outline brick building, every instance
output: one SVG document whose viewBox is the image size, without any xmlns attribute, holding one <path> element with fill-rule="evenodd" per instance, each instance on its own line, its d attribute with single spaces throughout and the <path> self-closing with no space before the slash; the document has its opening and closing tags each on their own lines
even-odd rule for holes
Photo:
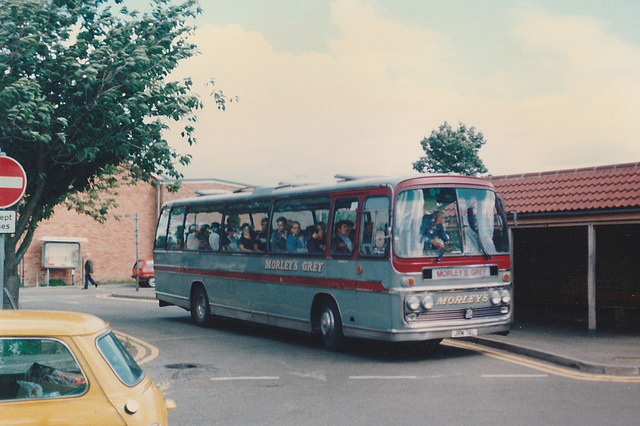
<svg viewBox="0 0 640 426">
<path fill-rule="evenodd" d="M 29 249 L 20 266 L 20 274 L 23 285 L 27 286 L 44 285 L 47 270 L 43 267 L 43 247 L 47 241 L 58 242 L 76 242 L 80 244 L 81 266 L 87 254 L 91 254 L 95 270 L 94 278 L 98 281 L 119 281 L 132 280 L 131 271 L 136 259 L 136 251 L 133 214 L 138 213 L 138 227 L 139 255 L 140 259 L 153 257 L 153 243 L 158 212 L 163 203 L 173 199 L 182 198 L 196 195 L 196 191 L 207 190 L 226 190 L 233 191 L 246 185 L 212 179 L 206 180 L 182 180 L 179 192 L 168 192 L 166 182 L 159 181 L 156 186 L 141 182 L 132 186 L 123 186 L 118 189 L 118 207 L 109 212 L 109 219 L 103 224 L 95 221 L 89 216 L 76 213 L 62 205 L 57 207 L 51 219 L 40 223 Z M 82 267 L 75 269 L 49 269 L 49 280 L 56 279 L 79 285 L 82 279 Z M 121 220 L 115 220 L 116 215 Z"/>
</svg>

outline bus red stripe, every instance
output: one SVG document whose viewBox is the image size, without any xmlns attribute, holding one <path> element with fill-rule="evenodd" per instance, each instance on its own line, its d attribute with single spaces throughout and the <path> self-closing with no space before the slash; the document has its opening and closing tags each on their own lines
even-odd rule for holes
<svg viewBox="0 0 640 426">
<path fill-rule="evenodd" d="M 216 270 L 164 266 L 156 265 L 155 270 L 167 272 L 205 276 L 209 276 L 239 280 L 244 280 L 268 282 L 292 285 L 299 285 L 317 287 L 325 287 L 339 289 L 378 292 L 385 292 L 386 290 L 381 282 L 377 282 L 353 280 L 340 280 L 325 278 L 318 278 L 302 276 L 277 275 Z"/>
</svg>

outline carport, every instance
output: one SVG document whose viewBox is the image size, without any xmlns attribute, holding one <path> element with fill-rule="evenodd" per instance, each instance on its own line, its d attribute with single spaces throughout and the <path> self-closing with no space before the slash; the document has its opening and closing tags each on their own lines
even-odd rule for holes
<svg viewBox="0 0 640 426">
<path fill-rule="evenodd" d="M 498 193 L 504 197 L 513 244 L 513 274 L 516 306 L 557 306 L 561 309 L 586 308 L 589 332 L 596 332 L 596 313 L 598 309 L 612 309 L 616 312 L 640 309 L 640 212 L 640 162 L 587 168 L 491 177 Z"/>
</svg>

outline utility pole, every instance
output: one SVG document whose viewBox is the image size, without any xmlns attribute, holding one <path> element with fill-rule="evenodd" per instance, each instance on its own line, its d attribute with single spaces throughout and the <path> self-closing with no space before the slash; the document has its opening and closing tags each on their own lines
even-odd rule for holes
<svg viewBox="0 0 640 426">
<path fill-rule="evenodd" d="M 139 251 L 138 228 L 138 212 L 135 213 L 125 214 L 125 218 L 126 217 L 134 216 L 134 232 L 135 236 L 136 256 L 136 291 L 139 291 L 140 285 L 140 279 L 139 274 L 140 270 L 139 261 Z"/>
<path fill-rule="evenodd" d="M 7 156 L 0 148 L 0 310 L 3 309 L 5 293 L 14 310 L 17 309 L 11 296 L 4 284 L 5 268 L 5 234 L 10 233 L 15 233 L 16 211 L 4 209 L 12 206 L 20 201 L 26 190 L 27 178 L 26 174 L 22 166 L 14 159 Z"/>
</svg>

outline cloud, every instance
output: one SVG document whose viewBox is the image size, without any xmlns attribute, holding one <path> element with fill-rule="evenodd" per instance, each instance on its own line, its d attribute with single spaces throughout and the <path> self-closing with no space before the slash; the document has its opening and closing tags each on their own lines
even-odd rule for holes
<svg viewBox="0 0 640 426">
<path fill-rule="evenodd" d="M 500 77 L 516 96 L 503 106 L 504 118 L 493 125 L 506 125 L 514 143 L 520 146 L 527 145 L 521 155 L 503 142 L 506 149 L 517 155 L 508 157 L 521 159 L 513 164 L 523 171 L 605 164 L 618 162 L 637 161 L 640 156 L 640 146 L 637 142 L 640 124 L 636 118 L 640 112 L 640 49 L 614 36 L 595 18 L 583 16 L 557 16 L 539 9 L 526 7 L 514 11 L 514 25 L 511 35 L 518 45 L 522 56 L 515 62 L 514 71 L 509 74 L 502 73 Z M 509 172 L 516 171 L 512 165 Z"/>
<path fill-rule="evenodd" d="M 356 0 L 340 0 L 332 4 L 332 21 L 340 35 L 327 40 L 327 51 L 295 54 L 276 51 L 261 34 L 236 26 L 199 28 L 194 39 L 202 54 L 184 63 L 175 75 L 190 75 L 207 106 L 199 115 L 196 146 L 188 148 L 175 135 L 169 137 L 173 147 L 194 156 L 193 164 L 185 171 L 187 177 L 213 177 L 242 182 L 264 184 L 296 180 L 313 181 L 326 180 L 338 173 L 361 174 L 402 174 L 411 172 L 411 164 L 423 153 L 418 142 L 446 120 L 455 125 L 459 120 L 483 132 L 488 143 L 479 153 L 492 174 L 511 173 L 639 160 L 640 150 L 636 141 L 640 108 L 640 53 L 637 46 L 632 46 L 611 35 L 599 21 L 588 17 L 556 16 L 530 6 L 512 10 L 510 33 L 503 34 L 512 48 L 507 56 L 485 58 L 496 63 L 489 73 L 474 73 L 446 33 L 387 18 L 383 11 Z M 212 77 L 227 95 L 240 97 L 224 113 L 216 110 L 204 84 Z"/>
</svg>

